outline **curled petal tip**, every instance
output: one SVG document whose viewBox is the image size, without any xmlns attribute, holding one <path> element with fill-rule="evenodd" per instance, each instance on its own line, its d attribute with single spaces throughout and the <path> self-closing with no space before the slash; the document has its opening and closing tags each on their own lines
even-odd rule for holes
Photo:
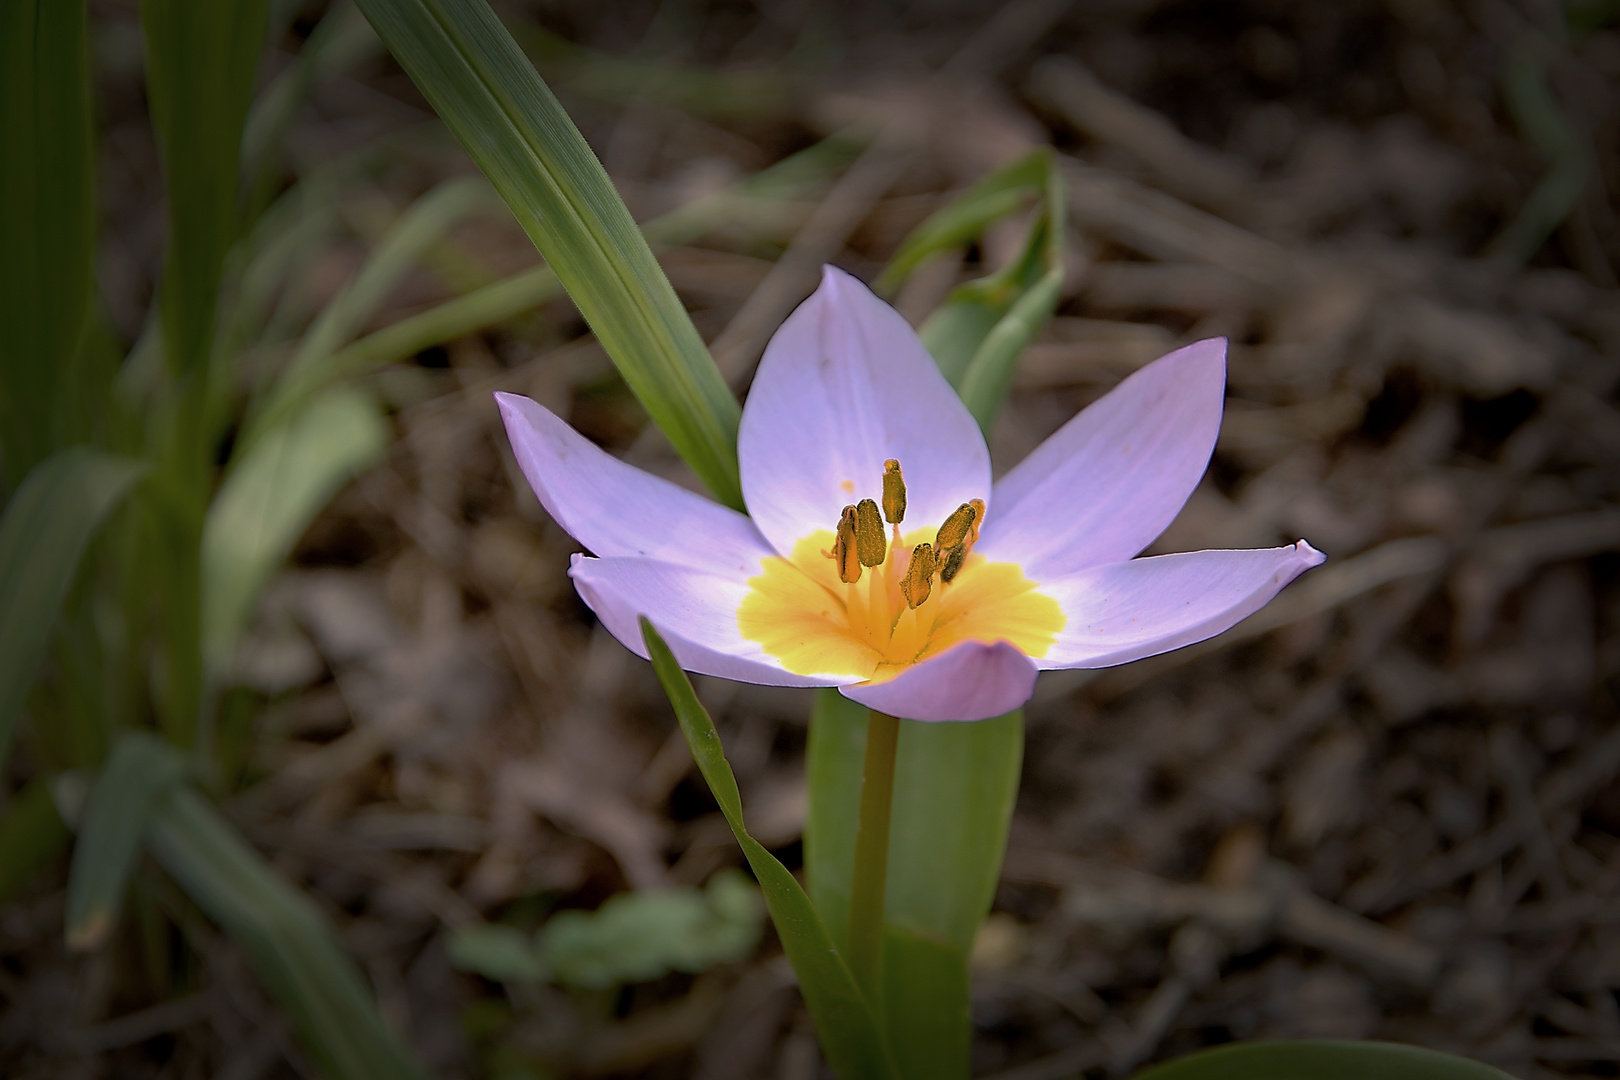
<svg viewBox="0 0 1620 1080">
<path fill-rule="evenodd" d="M 1322 564 L 1326 559 L 1326 555 L 1303 539 L 1299 539 L 1294 546 L 1296 552 L 1305 570 Z"/>
</svg>

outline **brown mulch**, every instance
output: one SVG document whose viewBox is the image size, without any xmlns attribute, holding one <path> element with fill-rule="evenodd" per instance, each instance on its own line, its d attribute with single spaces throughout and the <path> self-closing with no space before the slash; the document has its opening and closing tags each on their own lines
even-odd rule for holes
<svg viewBox="0 0 1620 1080">
<path fill-rule="evenodd" d="M 999 472 L 1134 368 L 1187 340 L 1231 338 L 1229 408 L 1210 474 L 1155 551 L 1311 540 L 1330 560 L 1223 638 L 1118 670 L 1044 675 L 1029 710 L 1025 773 L 1001 889 L 975 958 L 976 1073 L 1001 1080 L 1095 1079 L 1228 1039 L 1335 1036 L 1409 1041 L 1485 1059 L 1517 1075 L 1615 1075 L 1620 1058 L 1620 672 L 1620 232 L 1607 190 L 1620 189 L 1620 32 L 1546 36 L 1553 95 L 1591 159 L 1587 190 L 1525 266 L 1482 257 L 1548 169 L 1500 94 L 1508 59 L 1548 14 L 1501 0 L 1323 4 L 1016 1 L 987 18 L 976 5 L 506 4 L 501 12 L 602 53 L 781 79 L 757 110 L 685 108 L 620 92 L 587 61 L 547 70 L 639 218 L 655 215 L 771 163 L 856 119 L 883 124 L 891 136 L 814 199 L 661 256 L 697 323 L 741 385 L 766 336 L 832 261 L 870 280 L 909 228 L 978 176 L 1037 144 L 1058 148 L 1071 195 L 1070 274 L 1057 318 L 1029 351 L 991 444 Z M 680 478 L 681 469 L 565 301 L 433 351 L 371 380 L 392 407 L 398 438 L 385 463 L 344 490 L 268 594 L 222 721 L 233 821 L 334 917 L 393 1021 L 437 1076 L 605 1076 L 733 1078 L 821 1076 L 809 1023 L 774 940 L 738 967 L 628 988 L 611 1000 L 513 992 L 450 969 L 449 929 L 482 918 L 528 922 L 632 888 L 695 883 L 740 861 L 648 668 L 596 628 L 564 574 L 572 545 L 520 484 L 488 397 L 495 387 L 530 394 L 637 464 Z M 226 1002 L 190 1006 L 146 977 L 136 930 L 98 956 L 68 959 L 59 942 L 65 871 L 0 912 L 0 1068 L 15 1076 L 289 1077 L 306 1069 L 238 953 L 204 925 L 187 932 L 194 987 Z M 413 197 L 470 167 L 386 57 L 321 80 L 289 136 L 288 179 L 361 144 L 380 148 L 334 188 L 345 230 L 311 267 L 288 320 L 307 319 Z M 133 337 L 161 263 L 161 185 L 130 58 L 133 5 L 97 4 L 108 235 L 100 273 L 111 325 Z M 804 811 L 802 764 L 809 700 L 803 694 L 701 680 L 760 837 L 795 866 Z M 468 223 L 393 295 L 377 326 L 536 259 L 515 225 L 488 216 Z M 913 319 L 1008 254 L 1020 234 L 997 229 L 959 263 L 920 274 L 898 301 Z M 285 65 L 320 12 L 308 4 L 268 66 Z"/>
</svg>

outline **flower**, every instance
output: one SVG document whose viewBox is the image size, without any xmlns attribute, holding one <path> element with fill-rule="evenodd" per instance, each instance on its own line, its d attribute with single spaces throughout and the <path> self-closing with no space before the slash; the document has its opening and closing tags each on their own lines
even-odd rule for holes
<svg viewBox="0 0 1620 1080">
<path fill-rule="evenodd" d="M 747 516 L 618 461 L 527 397 L 496 394 L 516 460 L 551 517 L 596 556 L 574 555 L 570 572 L 580 595 L 619 642 L 645 658 L 637 616 L 646 615 L 687 670 L 748 682 L 790 686 L 832 686 L 871 709 L 918 720 L 977 720 L 1005 713 L 1029 700 L 1038 670 L 1106 667 L 1174 649 L 1219 634 L 1265 604 L 1292 579 L 1324 558 L 1308 545 L 1135 557 L 1171 523 L 1206 469 L 1220 424 L 1225 380 L 1225 341 L 1198 341 L 1149 364 L 1076 416 L 995 484 L 981 431 L 904 319 L 851 276 L 827 267 L 820 288 L 788 318 L 767 347 L 743 411 L 737 447 Z"/>
</svg>

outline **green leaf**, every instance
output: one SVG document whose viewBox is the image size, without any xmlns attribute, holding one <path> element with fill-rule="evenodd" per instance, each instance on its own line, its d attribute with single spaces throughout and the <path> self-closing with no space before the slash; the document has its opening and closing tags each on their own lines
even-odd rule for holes
<svg viewBox="0 0 1620 1080">
<path fill-rule="evenodd" d="M 683 458 L 722 502 L 742 507 L 735 449 L 740 408 L 598 160 L 564 111 L 483 0 L 360 0 L 360 7 L 388 47 L 499 192 L 559 278 L 631 388 Z"/>
<path fill-rule="evenodd" d="M 380 305 L 429 248 L 440 241 L 451 226 L 486 202 L 493 203 L 487 183 L 478 177 L 460 177 L 445 182 L 415 201 L 366 259 L 354 277 L 322 311 L 310 327 L 287 366 L 274 385 L 267 402 L 251 417 L 244 437 L 245 447 L 250 449 L 265 429 L 278 423 L 342 373 L 332 362 L 335 353 L 356 336 Z"/>
<path fill-rule="evenodd" d="M 647 101 L 666 108 L 727 120 L 780 117 L 794 105 L 796 87 L 777 70 L 741 71 L 672 63 L 643 55 L 622 56 L 580 46 L 537 25 L 521 23 L 514 31 L 525 50 L 550 77 L 574 93 L 612 102 Z"/>
<path fill-rule="evenodd" d="M 876 1019 L 812 903 L 793 875 L 746 831 L 738 787 L 710 717 L 697 698 L 686 675 L 652 624 L 641 618 L 642 635 L 655 671 L 672 705 L 695 760 L 759 882 L 779 937 L 796 973 L 826 1057 L 842 1080 L 873 1080 L 898 1076 Z"/>
<path fill-rule="evenodd" d="M 1018 786 L 1022 756 L 1022 713 L 1018 712 L 975 723 L 929 723 L 902 720 L 897 752 L 885 908 L 886 1031 L 904 1077 L 967 1077 L 970 1065 L 968 961 L 974 938 L 993 901 Z M 806 872 L 817 908 L 842 943 L 846 928 L 866 727 L 866 710 L 831 690 L 818 691 L 807 749 L 809 808 L 805 839 Z"/>
<path fill-rule="evenodd" d="M 0 517 L 0 761 L 4 755 L 24 700 L 45 653 L 51 631 L 87 545 L 109 513 L 122 500 L 145 466 L 130 459 L 81 448 L 68 448 L 32 468 Z"/>
<path fill-rule="evenodd" d="M 285 880 L 221 818 L 212 805 L 185 785 L 172 788 L 159 802 L 146 833 L 147 848 L 188 896 L 240 946 L 263 985 L 292 1023 L 317 1072 L 331 1080 L 426 1080 L 410 1052 L 385 1024 L 361 974 L 313 903 Z"/>
<path fill-rule="evenodd" d="M 1375 1080 L 1507 1080 L 1508 1074 L 1478 1062 L 1422 1048 L 1383 1042 L 1339 1040 L 1301 1040 L 1291 1041 L 1239 1043 L 1197 1052 L 1150 1068 L 1134 1075 L 1134 1080 Z"/>
<path fill-rule="evenodd" d="M 890 295 L 924 262 L 935 255 L 956 250 L 979 238 L 988 226 L 1003 217 L 1022 210 L 1038 200 L 1044 192 L 1051 169 L 1050 153 L 1038 149 L 983 178 L 947 205 L 928 217 L 904 239 L 889 263 L 873 282 L 874 291 Z"/>
<path fill-rule="evenodd" d="M 11 483 L 54 448 L 53 420 L 60 415 L 57 401 L 82 335 L 91 296 L 95 221 L 92 138 L 85 3 L 68 0 L 13 0 L 0 6 L 0 253 L 0 420 L 0 444 Z"/>
<path fill-rule="evenodd" d="M 549 973 L 532 937 L 513 927 L 496 924 L 474 924 L 455 928 L 448 943 L 448 954 L 452 967 L 497 981 L 513 983 L 534 983 L 546 980 Z"/>
<path fill-rule="evenodd" d="M 185 775 L 185 760 L 168 744 L 145 732 L 129 732 L 119 739 L 92 788 L 79 829 L 79 836 L 70 870 L 66 916 L 64 922 L 66 942 L 71 949 L 83 951 L 101 947 L 115 925 L 139 855 L 141 840 L 160 796 Z"/>
<path fill-rule="evenodd" d="M 350 70 L 382 52 L 381 44 L 357 10 L 350 4 L 340 2 L 331 5 L 305 41 L 292 64 L 278 76 L 252 104 L 245 121 L 242 142 L 242 166 L 251 189 L 248 210 L 251 221 L 269 200 L 276 180 L 275 165 L 280 142 L 316 82 L 327 74 Z"/>
<path fill-rule="evenodd" d="M 912 1080 L 948 1080 L 970 1076 L 972 1027 L 969 972 L 966 955 L 939 937 L 889 923 L 884 932 L 884 977 L 886 1034 L 898 1060 L 901 1075 Z"/>
<path fill-rule="evenodd" d="M 562 911 L 548 920 L 539 937 L 540 950 L 554 981 L 587 989 L 601 989 L 620 984 L 653 980 L 672 972 L 697 973 L 746 958 L 759 944 L 764 912 L 757 888 L 738 871 L 724 870 L 714 876 L 706 890 L 671 888 L 621 894 L 609 899 L 596 912 Z"/>
<path fill-rule="evenodd" d="M 1039 149 L 990 175 L 915 228 L 876 283 L 883 290 L 894 290 L 926 259 L 960 248 L 1000 217 L 1037 205 L 1021 252 L 1003 268 L 986 277 L 960 285 L 920 328 L 920 336 L 981 427 L 988 431 L 1010 385 L 1019 355 L 1055 310 L 1064 278 L 1063 253 L 1065 209 L 1062 179 L 1049 150 Z"/>
<path fill-rule="evenodd" d="M 868 709 L 831 689 L 816 690 L 806 750 L 807 818 L 803 840 L 805 875 L 810 895 L 835 944 L 841 949 L 847 949 L 849 909 Z M 893 832 L 891 828 L 891 858 L 893 853 Z"/>
<path fill-rule="evenodd" d="M 512 320 L 563 294 L 562 285 L 548 265 L 527 269 L 381 328 L 336 352 L 324 368 L 329 379 L 358 374 L 486 327 Z M 834 135 L 723 191 L 702 198 L 646 223 L 641 230 L 653 250 L 690 243 L 717 229 L 753 219 L 783 216 L 774 212 L 784 201 L 800 197 L 858 154 L 860 143 L 850 135 Z"/>
<path fill-rule="evenodd" d="M 207 514 L 202 543 L 202 609 L 204 650 L 210 672 L 217 674 L 249 617 L 257 597 L 272 573 L 280 567 L 316 515 L 341 486 L 379 458 L 391 434 L 370 396 L 353 387 L 338 387 L 327 391 L 267 433 L 231 468 Z"/>
<path fill-rule="evenodd" d="M 66 849 L 71 836 L 54 803 L 48 778 L 40 774 L 9 798 L 0 817 L 0 904 L 9 903 L 27 886 L 33 877 L 55 862 Z"/>
<path fill-rule="evenodd" d="M 170 231 L 160 300 L 170 369 L 180 374 L 201 368 L 212 346 L 216 305 L 226 254 L 237 235 L 239 223 L 239 172 L 243 128 L 268 24 L 269 0 L 142 0 L 141 15 L 145 38 L 148 101 L 163 155 Z"/>
</svg>

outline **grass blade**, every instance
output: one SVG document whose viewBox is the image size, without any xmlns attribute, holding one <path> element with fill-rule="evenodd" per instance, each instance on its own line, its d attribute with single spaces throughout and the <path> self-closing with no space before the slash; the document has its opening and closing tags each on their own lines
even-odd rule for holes
<svg viewBox="0 0 1620 1080">
<path fill-rule="evenodd" d="M 373 401 L 357 388 L 332 388 L 261 437 L 231 469 L 208 512 L 202 540 L 202 608 L 204 653 L 210 674 L 216 677 L 252 612 L 252 607 L 268 578 L 284 562 L 317 513 L 342 485 L 378 459 L 388 444 L 390 432 Z"/>
<path fill-rule="evenodd" d="M 735 445 L 740 409 L 681 304 L 595 155 L 484 0 L 360 0 L 360 7 L 388 47 L 499 192 L 559 278 L 635 394 L 687 463 L 722 502 L 741 507 Z"/>
<path fill-rule="evenodd" d="M 7 481 L 13 483 L 54 448 L 59 391 L 79 343 L 90 301 L 94 227 L 93 163 L 85 3 L 56 0 L 15 0 L 0 6 L 0 253 L 0 432 Z"/>
<path fill-rule="evenodd" d="M 362 976 L 312 902 L 284 880 L 197 793 L 182 785 L 171 789 L 158 804 L 145 836 L 150 851 L 193 901 L 240 946 L 264 986 L 290 1020 L 320 1074 L 330 1080 L 424 1080 L 425 1076 L 407 1049 L 385 1025 Z"/>
<path fill-rule="evenodd" d="M 54 454 L 31 470 L 0 517 L 0 761 L 4 757 L 19 711 L 44 655 L 52 629 L 87 545 L 111 510 L 121 501 L 145 467 L 132 460 L 83 448 L 71 448 Z"/>
<path fill-rule="evenodd" d="M 673 707 L 696 762 L 758 880 L 778 935 L 799 979 L 801 991 L 812 1016 L 825 1055 L 842 1080 L 873 1080 L 897 1076 L 875 1017 L 808 896 L 790 872 L 746 831 L 737 784 L 709 715 L 698 700 L 684 671 L 650 622 L 643 618 L 640 624 L 654 669 Z"/>
<path fill-rule="evenodd" d="M 240 0 L 224 4 L 211 0 L 142 0 L 141 15 L 146 44 L 147 87 L 151 113 L 162 149 L 170 226 L 161 300 L 166 346 L 172 371 L 183 373 L 201 369 L 212 345 L 216 304 L 225 258 L 239 227 L 239 176 L 242 134 L 268 24 L 269 0 Z"/>
<path fill-rule="evenodd" d="M 160 796 L 185 775 L 185 760 L 168 744 L 145 732 L 130 732 L 120 739 L 105 763 L 86 804 L 70 872 L 66 915 L 64 925 L 68 948 L 85 952 L 103 944 L 115 925 L 139 855 L 142 836 Z"/>
</svg>

